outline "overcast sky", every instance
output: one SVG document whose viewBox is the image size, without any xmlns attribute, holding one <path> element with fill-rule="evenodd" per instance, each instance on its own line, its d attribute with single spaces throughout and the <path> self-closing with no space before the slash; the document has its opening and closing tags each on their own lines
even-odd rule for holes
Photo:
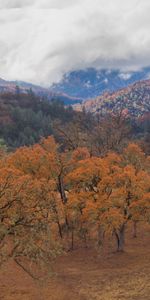
<svg viewBox="0 0 150 300">
<path fill-rule="evenodd" d="M 76 69 L 82 69 L 87 67 L 108 68 L 118 68 L 125 71 L 138 69 L 142 67 L 150 65 L 150 0 L 45 0 L 0 0 L 0 77 L 11 80 L 22 80 L 48 86 L 54 81 L 59 80 L 64 73 Z"/>
</svg>

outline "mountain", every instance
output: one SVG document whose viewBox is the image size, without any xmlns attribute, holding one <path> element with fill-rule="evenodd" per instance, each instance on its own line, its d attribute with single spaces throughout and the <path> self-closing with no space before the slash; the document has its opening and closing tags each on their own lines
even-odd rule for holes
<svg viewBox="0 0 150 300">
<path fill-rule="evenodd" d="M 0 78 L 0 93 L 8 93 L 6 92 L 15 93 L 28 93 L 32 92 L 36 95 L 48 98 L 48 100 L 57 99 L 63 101 L 65 105 L 70 105 L 79 104 L 79 108 L 82 102 L 88 99 L 95 98 L 100 95 L 104 93 L 110 93 L 115 92 L 123 88 L 127 87 L 131 84 L 139 81 L 140 80 L 145 80 L 150 78 L 150 67 L 148 67 L 141 70 L 141 71 L 124 73 L 118 70 L 97 70 L 93 68 L 89 68 L 84 70 L 80 70 L 71 72 L 64 75 L 62 80 L 58 83 L 53 83 L 49 88 L 45 88 L 37 85 L 20 81 L 7 81 Z"/>
<path fill-rule="evenodd" d="M 85 99 L 94 98 L 100 95 L 105 92 L 113 92 L 117 90 L 128 86 L 128 85 L 140 80 L 145 80 L 150 78 L 150 67 L 140 70 L 142 71 L 130 72 L 122 72 L 118 70 L 97 70 L 93 68 L 90 68 L 83 70 L 74 71 L 64 75 L 62 79 L 59 83 L 54 83 L 50 88 L 52 92 L 58 92 L 67 94 L 73 97 L 81 98 Z"/>
<path fill-rule="evenodd" d="M 150 114 L 150 80 L 146 80 L 144 81 L 140 81 L 128 86 L 127 88 L 124 88 L 116 92 L 110 93 L 103 93 L 105 94 L 99 96 L 94 99 L 88 100 L 86 101 L 79 107 L 74 106 L 75 109 L 80 110 L 84 108 L 86 111 L 94 113 L 100 113 L 104 114 L 112 112 L 123 111 L 123 113 L 129 115 L 133 117 L 139 117 L 148 114 Z"/>
<path fill-rule="evenodd" d="M 62 92 L 57 92 L 50 90 L 52 89 L 41 87 L 42 86 L 33 85 L 33 84 L 20 81 L 7 81 L 0 78 L 0 91 L 1 95 L 3 93 L 25 93 L 25 94 L 33 92 L 36 95 L 41 97 L 45 97 L 49 99 L 49 100 L 53 99 L 57 99 L 62 101 L 67 105 L 78 103 L 80 103 L 84 100 L 77 97 L 74 97 L 66 94 Z"/>
</svg>

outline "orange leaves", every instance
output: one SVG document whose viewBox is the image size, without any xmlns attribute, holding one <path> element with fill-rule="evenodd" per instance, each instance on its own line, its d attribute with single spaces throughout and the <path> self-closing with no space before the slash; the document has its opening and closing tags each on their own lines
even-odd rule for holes
<svg viewBox="0 0 150 300">
<path fill-rule="evenodd" d="M 110 166 L 113 165 L 113 166 L 120 163 L 121 161 L 121 156 L 120 156 L 117 154 L 113 152 L 109 152 L 106 157 L 107 164 Z"/>
<path fill-rule="evenodd" d="M 136 144 L 134 143 L 130 143 L 126 149 L 125 147 L 124 153 L 127 157 L 131 159 L 131 158 L 135 157 L 134 158 L 144 159 L 145 155 L 141 148 Z"/>
<path fill-rule="evenodd" d="M 131 208 L 133 215 L 135 220 L 145 220 L 149 222 L 150 222 L 150 192 L 146 193 L 144 193 L 142 197 L 138 200 L 140 201 L 136 201 L 132 203 Z"/>
<path fill-rule="evenodd" d="M 113 208 L 111 208 L 102 214 L 101 217 L 100 223 L 102 224 L 107 232 L 112 234 L 114 230 L 118 230 L 121 226 L 121 225 L 125 223 L 125 220 L 123 215 L 120 210 L 119 210 L 115 207 Z"/>
<path fill-rule="evenodd" d="M 29 216 L 35 218 L 37 217 L 37 207 L 40 207 L 41 211 L 45 208 L 46 204 L 49 200 L 52 191 L 56 190 L 57 186 L 57 176 L 56 178 L 57 166 L 56 157 L 57 153 L 55 153 L 56 149 L 56 145 L 53 138 L 49 138 L 41 141 L 42 146 L 37 144 L 32 147 L 23 147 L 19 149 L 14 153 L 9 155 L 7 159 L 5 159 L 5 169 L 1 162 L 0 185 L 0 208 L 6 207 L 5 214 L 10 212 L 10 214 L 17 214 L 27 221 L 29 221 Z M 12 206 L 14 210 L 12 213 Z"/>
<path fill-rule="evenodd" d="M 53 138 L 51 138 L 41 140 L 41 144 L 37 144 L 31 147 L 22 147 L 12 154 L 8 155 L 5 159 L 0 161 L 0 218 L 1 222 L 0 235 L 0 250 L 3 250 L 2 241 L 4 240 L 8 248 L 9 248 L 10 239 L 14 249 L 13 256 L 24 256 L 24 253 L 30 259 L 41 260 L 41 250 L 43 254 L 44 262 L 50 255 L 50 248 L 55 249 L 55 244 L 52 245 L 52 233 L 50 241 L 50 235 L 49 235 L 51 224 L 60 224 L 64 222 L 64 209 L 60 199 L 58 196 L 58 176 L 60 173 L 62 166 L 60 160 L 60 156 L 57 150 L 57 146 Z M 52 226 L 55 230 L 54 236 L 56 234 L 56 228 Z"/>
<path fill-rule="evenodd" d="M 2 222 L 2 232 L 0 232 L 0 237 L 10 232 L 16 239 L 16 235 L 21 243 L 22 239 L 20 232 L 25 232 L 26 240 L 32 240 L 32 236 L 34 231 L 35 245 L 37 240 L 39 244 L 46 235 L 46 230 L 52 229 L 52 234 L 58 238 L 57 231 L 62 239 L 66 230 L 72 230 L 78 232 L 83 229 L 87 232 L 93 227 L 102 226 L 104 230 L 111 234 L 118 231 L 130 220 L 136 221 L 143 220 L 150 221 L 150 179 L 149 168 L 146 167 L 146 160 L 143 153 L 137 145 L 132 144 L 127 147 L 122 155 L 114 153 L 109 153 L 105 158 L 94 157 L 90 157 L 88 150 L 85 148 L 79 148 L 72 152 L 68 152 L 60 153 L 57 145 L 52 137 L 43 140 L 38 144 L 31 147 L 23 147 L 19 149 L 14 153 L 9 155 L 4 160 L 0 160 L 0 215 Z M 37 233 L 37 228 L 41 230 Z"/>
<path fill-rule="evenodd" d="M 98 183 L 103 174 L 107 172 L 107 169 L 104 161 L 104 164 L 101 158 L 94 157 L 86 159 L 82 160 L 81 160 L 77 163 L 72 172 L 69 173 L 66 178 L 66 181 L 71 183 L 70 184 L 75 188 L 76 186 L 76 188 L 80 187 L 90 189 L 97 186 Z"/>
<path fill-rule="evenodd" d="M 58 149 L 58 145 L 56 143 L 54 138 L 52 137 L 54 136 L 50 136 L 46 138 L 42 138 L 40 144 L 44 150 L 50 153 L 54 153 L 54 154 L 56 153 Z"/>
<path fill-rule="evenodd" d="M 77 149 L 73 151 L 72 157 L 72 161 L 76 163 L 77 162 L 81 160 L 87 159 L 90 158 L 90 154 L 87 148 L 77 148 Z"/>
<path fill-rule="evenodd" d="M 130 143 L 126 149 L 125 149 L 123 153 L 124 157 L 127 162 L 127 164 L 131 164 L 136 168 L 134 169 L 139 170 L 143 168 L 144 168 L 145 155 L 144 153 L 138 145 L 133 143 Z"/>
<path fill-rule="evenodd" d="M 131 144 L 124 152 L 124 156 L 113 153 L 109 153 L 105 158 L 99 158 L 95 157 L 82 159 L 75 164 L 73 169 L 66 177 L 66 181 L 70 188 L 69 199 L 68 197 L 70 207 L 73 211 L 80 212 L 88 222 L 95 222 L 102 225 L 108 231 L 113 232 L 113 230 L 117 230 L 131 219 L 137 220 L 137 211 L 139 212 L 138 206 L 146 193 L 150 187 L 150 176 L 144 169 L 144 154 L 137 145 Z M 142 200 L 143 206 L 147 204 Z"/>
<path fill-rule="evenodd" d="M 32 175 L 33 177 L 40 178 L 46 178 L 48 179 L 52 177 L 54 178 L 56 177 L 58 172 L 59 172 L 59 163 L 57 160 L 57 152 L 55 152 L 56 148 L 53 139 L 52 140 L 52 146 L 50 143 L 51 140 L 43 139 L 41 145 L 35 144 L 34 146 L 30 147 L 24 147 L 20 148 L 13 154 L 8 158 L 7 163 L 8 165 L 12 165 L 12 164 L 18 169 L 24 172 L 24 173 Z M 50 151 L 51 149 L 52 147 L 52 151 Z"/>
</svg>

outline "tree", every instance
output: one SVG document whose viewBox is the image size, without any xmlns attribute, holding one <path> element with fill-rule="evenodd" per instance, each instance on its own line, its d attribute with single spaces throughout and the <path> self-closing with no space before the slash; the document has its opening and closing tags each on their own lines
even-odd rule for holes
<svg viewBox="0 0 150 300">
<path fill-rule="evenodd" d="M 78 209 L 83 217 L 84 214 L 86 218 L 97 225 L 97 228 L 102 227 L 105 232 L 111 234 L 115 235 L 117 243 L 117 251 L 124 251 L 125 230 L 127 225 L 130 220 L 139 221 L 143 219 L 142 215 L 140 212 L 140 206 L 142 203 L 146 205 L 145 196 L 149 190 L 150 175 L 143 169 L 143 164 L 141 164 L 141 159 L 143 159 L 143 152 L 135 145 L 129 145 L 125 151 L 126 157 L 114 153 L 110 153 L 105 157 L 103 159 L 94 157 L 86 159 L 80 160 L 73 170 L 67 177 L 71 187 L 70 186 L 69 198 L 71 199 L 72 207 Z M 132 156 L 129 155 L 131 151 L 134 156 L 134 160 L 132 161 Z M 148 214 L 148 208 L 145 207 Z M 129 162 L 129 156 L 131 160 Z"/>
<path fill-rule="evenodd" d="M 1 161 L 0 170 L 0 219 L 1 223 L 0 238 L 0 249 L 1 263 L 11 257 L 25 270 L 32 276 L 36 276 L 31 271 L 29 267 L 31 262 L 35 265 L 40 265 L 48 266 L 53 258 L 59 251 L 54 223 L 56 225 L 56 210 L 54 210 L 54 202 L 58 197 L 56 192 L 55 169 L 53 169 L 55 145 L 52 138 L 50 143 L 45 142 L 44 146 L 49 148 L 49 152 L 44 155 L 44 150 L 40 145 L 36 145 L 32 148 L 25 147 L 17 150 L 14 154 L 9 155 L 7 159 Z M 62 211 L 60 207 L 59 212 Z"/>
<path fill-rule="evenodd" d="M 104 116 L 98 115 L 94 127 L 89 131 L 89 135 L 92 142 L 92 151 L 93 155 L 97 155 L 102 156 L 106 155 L 109 151 L 114 151 L 120 153 L 121 153 L 122 150 L 126 145 L 131 135 L 131 127 L 128 118 L 124 115 L 122 111 L 115 114 L 116 115 L 110 114 Z"/>
<path fill-rule="evenodd" d="M 27 272 L 32 276 L 36 275 L 32 272 L 38 265 L 47 266 L 50 264 L 53 257 L 59 253 L 61 248 L 69 242 L 70 248 L 74 248 L 76 240 L 81 239 L 86 246 L 90 235 L 100 243 L 105 234 L 115 237 L 118 251 L 124 250 L 126 228 L 129 222 L 150 222 L 150 158 L 145 155 L 138 145 L 132 143 L 127 146 L 121 154 L 110 152 L 106 155 L 102 157 L 92 156 L 86 147 L 79 147 L 72 151 L 64 151 L 62 154 L 60 145 L 55 142 L 54 137 L 50 137 L 41 139 L 39 143 L 29 147 L 25 146 L 17 149 L 15 152 L 2 155 L 0 163 L 0 262 L 5 261 L 11 257 Z M 29 268 L 31 262 L 32 270 Z"/>
</svg>

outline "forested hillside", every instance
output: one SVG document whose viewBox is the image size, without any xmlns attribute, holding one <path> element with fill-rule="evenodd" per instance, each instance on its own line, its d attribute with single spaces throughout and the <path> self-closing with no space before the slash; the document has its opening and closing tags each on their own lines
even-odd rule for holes
<svg viewBox="0 0 150 300">
<path fill-rule="evenodd" d="M 59 99 L 60 101 L 64 101 L 65 104 L 81 103 L 83 99 L 79 97 L 74 97 L 70 95 L 63 92 L 55 91 L 53 91 L 49 88 L 44 87 L 26 82 L 20 81 L 8 81 L 1 78 L 0 79 L 0 94 L 6 93 L 19 94 L 27 94 L 34 93 L 36 96 L 48 98 L 46 99 L 50 100 L 55 99 Z"/>
<path fill-rule="evenodd" d="M 104 114 L 112 112 L 114 113 L 118 111 L 123 110 L 125 114 L 127 114 L 131 116 L 132 117 L 137 117 L 145 115 L 150 113 L 150 80 L 145 80 L 147 81 L 140 81 L 123 89 L 116 91 L 118 92 L 110 93 L 105 93 L 102 95 L 88 101 L 85 101 L 81 106 L 85 108 L 86 110 L 92 112 L 92 113 L 96 113 L 98 112 Z"/>
<path fill-rule="evenodd" d="M 36 142 L 43 136 L 47 136 L 53 133 L 53 124 L 54 120 L 58 119 L 63 122 L 68 122 L 72 119 L 74 114 L 70 107 L 66 109 L 61 101 L 54 100 L 50 101 L 43 97 L 43 98 L 37 96 L 32 92 L 28 94 L 19 94 L 7 93 L 0 95 L 0 137 L 5 141 L 6 145 L 10 147 L 15 148 L 22 145 L 28 145 L 32 144 Z"/>
<path fill-rule="evenodd" d="M 78 147 L 87 147 L 91 153 L 98 155 L 102 155 L 108 151 L 111 150 L 120 152 L 121 150 L 129 141 L 136 140 L 145 147 L 145 151 L 149 152 L 150 121 L 148 115 L 134 118 L 123 111 L 121 106 L 116 113 L 106 112 L 103 116 L 100 112 L 96 115 L 86 111 L 76 112 L 69 106 L 65 107 L 63 103 L 58 100 L 47 101 L 49 100 L 37 96 L 36 97 L 32 91 L 30 94 L 18 94 L 18 95 L 10 93 L 6 94 L 1 94 L 0 99 L 0 134 L 1 144 L 3 144 L 11 150 L 23 145 L 31 145 L 38 142 L 41 137 L 46 137 L 50 135 L 54 135 L 56 139 L 61 145 L 62 149 L 75 149 Z M 148 101 L 145 100 L 148 106 Z"/>
</svg>

